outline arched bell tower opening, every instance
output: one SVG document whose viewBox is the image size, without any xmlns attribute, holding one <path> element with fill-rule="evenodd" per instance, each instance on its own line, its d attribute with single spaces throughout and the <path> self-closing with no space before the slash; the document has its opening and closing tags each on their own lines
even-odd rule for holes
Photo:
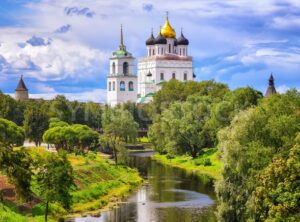
<svg viewBox="0 0 300 222">
<path fill-rule="evenodd" d="M 121 104 L 129 101 L 132 102 L 137 102 L 137 91 L 135 90 L 137 85 L 137 78 L 134 72 L 134 58 L 130 52 L 128 52 L 124 43 L 123 32 L 123 28 L 121 25 L 120 38 L 120 42 L 118 50 L 113 52 L 110 61 L 110 72 L 107 76 L 107 101 L 108 105 L 112 106 L 116 106 L 117 104 Z"/>
</svg>

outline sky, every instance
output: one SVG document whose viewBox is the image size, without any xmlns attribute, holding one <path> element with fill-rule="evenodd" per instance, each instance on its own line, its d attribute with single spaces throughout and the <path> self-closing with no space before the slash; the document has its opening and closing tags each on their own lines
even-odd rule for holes
<svg viewBox="0 0 300 222">
<path fill-rule="evenodd" d="M 300 89 L 300 0 L 187 0 L 183 1 L 167 0 L 23 0 L 0 0 L 0 90 L 5 93 L 12 94 L 22 74 L 32 98 L 41 98 L 49 99 L 58 94 L 63 94 L 71 100 L 105 102 L 106 98 L 106 77 L 109 67 L 109 58 L 112 52 L 118 48 L 121 23 L 123 26 L 125 43 L 128 51 L 132 52 L 136 60 L 146 55 L 146 48 L 145 41 L 149 37 L 152 27 L 155 35 L 159 32 L 159 27 L 164 24 L 167 10 L 169 14 L 169 21 L 179 36 L 182 27 L 185 37 L 189 39 L 189 53 L 193 58 L 194 71 L 197 77 L 197 81 L 214 79 L 219 82 L 223 82 L 233 89 L 246 86 L 250 86 L 264 93 L 267 87 L 269 75 L 273 73 L 277 90 L 283 92 L 290 88 Z"/>
</svg>

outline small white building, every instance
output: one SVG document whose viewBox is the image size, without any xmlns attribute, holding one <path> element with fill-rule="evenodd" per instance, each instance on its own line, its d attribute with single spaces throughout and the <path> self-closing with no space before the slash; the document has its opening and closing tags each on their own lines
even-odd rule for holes
<svg viewBox="0 0 300 222">
<path fill-rule="evenodd" d="M 128 102 L 132 102 L 136 103 L 137 99 L 137 77 L 134 73 L 134 58 L 131 53 L 126 50 L 126 47 L 123 42 L 123 31 L 121 25 L 121 39 L 120 43 L 119 50 L 115 51 L 110 59 L 110 71 L 107 77 L 107 101 L 108 105 L 113 106 L 124 103 Z"/>
<path fill-rule="evenodd" d="M 153 37 L 153 32 L 146 42 L 147 52 L 147 56 L 139 60 L 138 65 L 138 103 L 147 103 L 151 101 L 154 93 L 161 89 L 161 84 L 172 79 L 176 79 L 182 81 L 194 80 L 195 76 L 193 72 L 193 64 L 192 57 L 188 55 L 188 49 L 189 41 L 186 39 L 181 30 L 181 35 L 176 40 L 176 33 L 170 24 L 167 16 L 164 26 L 160 30 L 156 38 Z"/>
</svg>

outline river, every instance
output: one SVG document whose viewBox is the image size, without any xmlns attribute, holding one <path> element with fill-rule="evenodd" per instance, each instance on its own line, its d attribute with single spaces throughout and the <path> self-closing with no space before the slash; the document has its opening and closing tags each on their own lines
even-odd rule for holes
<svg viewBox="0 0 300 222">
<path fill-rule="evenodd" d="M 95 217 L 75 218 L 76 222 L 216 222 L 215 213 L 215 196 L 212 181 L 208 178 L 186 173 L 185 171 L 180 169 L 163 165 L 151 159 L 151 153 L 133 153 L 130 158 L 130 166 L 138 169 L 140 173 L 145 179 L 145 185 L 140 188 L 135 192 L 123 203 L 121 203 L 119 207 L 109 211 L 102 212 L 100 217 Z"/>
</svg>

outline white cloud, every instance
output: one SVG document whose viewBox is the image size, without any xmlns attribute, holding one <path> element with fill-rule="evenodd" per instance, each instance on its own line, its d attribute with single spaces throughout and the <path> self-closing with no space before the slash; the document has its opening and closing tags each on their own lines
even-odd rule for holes
<svg viewBox="0 0 300 222">
<path fill-rule="evenodd" d="M 161 0 L 109 0 L 84 0 L 42 0 L 41 2 L 29 3 L 26 7 L 32 12 L 17 15 L 23 26 L 8 29 L 0 28 L 2 45 L 0 51 L 7 63 L 0 64 L 5 73 L 26 72 L 28 76 L 41 81 L 52 80 L 67 81 L 71 80 L 77 84 L 83 79 L 88 78 L 92 81 L 101 75 L 103 81 L 108 67 L 108 59 L 112 50 L 117 49 L 119 42 L 119 27 L 122 22 L 124 26 L 125 42 L 129 51 L 137 58 L 144 56 L 146 52 L 144 42 L 149 36 L 152 26 L 156 35 L 159 25 L 163 25 L 165 18 L 165 11 L 170 11 L 170 21 L 179 35 L 179 30 L 183 26 L 185 35 L 190 41 L 190 54 L 194 57 L 196 74 L 198 79 L 210 79 L 214 77 L 222 81 L 229 71 L 233 77 L 236 73 L 238 81 L 248 74 L 253 79 L 257 71 L 240 71 L 232 70 L 229 63 L 239 63 L 247 67 L 254 67 L 258 64 L 264 64 L 264 70 L 282 71 L 299 70 L 299 47 L 289 45 L 289 36 L 281 32 L 278 36 L 273 32 L 275 27 L 290 28 L 289 24 L 298 25 L 298 17 L 287 15 L 291 10 L 284 9 L 297 9 L 300 5 L 300 0 L 287 0 L 283 3 L 276 0 L 253 1 L 245 0 L 229 0 L 225 1 L 215 0 L 187 0 L 183 1 L 165 0 L 162 5 Z M 49 46 L 34 47 L 27 44 L 21 49 L 17 43 L 24 43 L 33 36 L 52 40 Z M 88 7 L 89 12 L 93 12 L 93 16 L 78 16 L 79 11 Z M 65 12 L 66 7 L 79 9 L 71 16 L 67 16 Z M 72 28 L 63 34 L 54 32 L 67 25 Z M 154 8 L 149 12 L 144 10 L 145 4 L 151 4 Z M 42 93 L 50 89 L 39 88 Z M 271 44 L 282 44 L 278 47 Z M 216 56 L 221 59 L 215 61 Z"/>
<path fill-rule="evenodd" d="M 25 42 L 30 38 L 31 30 L 18 28 L 12 29 L 2 29 L 2 39 L 5 40 L 1 43 L 0 50 L 0 54 L 10 66 L 10 70 L 6 70 L 7 73 L 13 72 L 19 72 L 27 74 L 27 76 L 35 78 L 39 80 L 63 80 L 69 77 L 74 79 L 87 78 L 101 70 L 106 63 L 109 56 L 108 53 L 95 49 L 93 49 L 78 42 L 70 42 L 66 40 L 55 37 L 51 37 L 51 43 L 37 46 Z M 19 43 L 24 43 L 21 48 Z"/>
<path fill-rule="evenodd" d="M 293 88 L 295 87 L 290 87 L 286 85 L 278 85 L 280 86 L 276 87 L 277 92 L 280 93 L 284 93 L 292 88 Z M 297 88 L 296 88 L 300 93 L 300 87 L 299 87 Z"/>
<path fill-rule="evenodd" d="M 273 20 L 273 27 L 280 29 L 287 29 L 294 28 L 298 29 L 300 26 L 300 16 L 292 16 L 288 15 L 290 16 L 279 17 L 275 17 Z"/>
<path fill-rule="evenodd" d="M 48 93 L 30 94 L 30 98 L 38 99 L 42 98 L 48 100 L 53 99 L 58 95 L 64 95 L 68 100 L 73 101 L 75 100 L 84 102 L 89 101 L 101 103 L 106 103 L 106 90 L 104 89 L 95 89 L 90 91 L 86 91 L 75 93 L 62 93 L 54 92 Z"/>
</svg>

